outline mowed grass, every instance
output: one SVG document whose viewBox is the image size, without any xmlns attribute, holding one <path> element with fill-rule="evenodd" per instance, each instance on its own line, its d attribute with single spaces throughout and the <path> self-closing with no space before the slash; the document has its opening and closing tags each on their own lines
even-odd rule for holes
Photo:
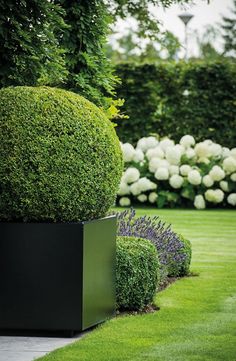
<svg viewBox="0 0 236 361">
<path fill-rule="evenodd" d="M 49 361 L 116 361 L 120 360 L 151 361 L 236 361 L 236 211 L 213 210 L 207 211 L 185 210 L 157 210 L 143 209 L 137 211 L 138 215 L 145 214 L 154 215 L 158 214 L 164 220 L 172 224 L 173 228 L 191 240 L 193 249 L 192 272 L 200 274 L 198 276 L 190 277 L 179 280 L 157 295 L 155 302 L 160 307 L 160 311 L 150 314 L 134 316 L 121 316 L 103 324 L 80 340 L 62 349 L 57 350 L 38 360 Z"/>
</svg>

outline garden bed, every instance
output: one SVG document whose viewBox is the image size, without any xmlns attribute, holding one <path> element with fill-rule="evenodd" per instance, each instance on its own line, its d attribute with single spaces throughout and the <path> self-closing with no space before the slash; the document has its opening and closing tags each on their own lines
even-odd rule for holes
<svg viewBox="0 0 236 361">
<path fill-rule="evenodd" d="M 159 210 L 158 214 L 167 222 L 171 222 L 175 230 L 184 234 L 193 241 L 193 258 L 192 271 L 199 273 L 199 277 L 186 277 L 173 284 L 162 292 L 157 294 L 155 304 L 161 308 L 159 312 L 133 316 L 118 317 L 99 327 L 80 341 L 62 349 L 56 351 L 40 359 L 40 361 L 57 361 L 82 359 L 83 361 L 126 360 L 140 361 L 144 359 L 159 361 L 192 361 L 197 359 L 206 361 L 215 360 L 233 360 L 236 352 L 235 339 L 235 317 L 236 271 L 235 262 L 236 246 L 235 242 L 236 222 L 236 211 L 215 210 L 202 212 L 182 210 Z M 152 215 L 156 214 L 157 210 L 139 210 L 138 215 L 147 214 Z"/>
</svg>

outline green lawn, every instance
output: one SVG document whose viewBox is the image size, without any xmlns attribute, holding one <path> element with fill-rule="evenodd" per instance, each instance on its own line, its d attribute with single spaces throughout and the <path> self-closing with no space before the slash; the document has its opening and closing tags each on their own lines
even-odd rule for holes
<svg viewBox="0 0 236 361">
<path fill-rule="evenodd" d="M 156 302 L 161 309 L 153 314 L 119 317 L 102 325 L 74 344 L 58 350 L 39 360 L 48 361 L 116 361 L 121 360 L 144 361 L 199 361 L 236 361 L 236 211 L 229 211 L 163 210 L 138 210 L 138 214 L 160 215 L 162 219 L 172 223 L 174 229 L 187 237 L 192 241 L 193 251 L 192 272 L 200 273 L 198 277 L 185 278 L 173 284 L 165 290 L 157 295 Z"/>
</svg>

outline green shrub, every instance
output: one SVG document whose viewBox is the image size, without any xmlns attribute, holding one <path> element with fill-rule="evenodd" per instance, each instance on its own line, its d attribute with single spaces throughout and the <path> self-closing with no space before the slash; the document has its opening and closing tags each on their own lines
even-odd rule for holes
<svg viewBox="0 0 236 361">
<path fill-rule="evenodd" d="M 178 142 L 183 135 L 190 134 L 198 141 L 209 138 L 220 144 L 231 148 L 235 146 L 236 138 L 235 122 L 236 116 L 235 98 L 236 88 L 236 65 L 228 62 L 202 62 L 147 64 L 117 64 L 117 74 L 123 82 L 117 87 L 117 96 L 126 100 L 122 111 L 128 115 L 129 119 L 117 120 L 118 126 L 116 130 L 122 142 L 130 142 L 134 144 L 139 139 L 152 133 L 157 133 L 163 136 L 168 136 Z"/>
<path fill-rule="evenodd" d="M 189 273 L 190 266 L 192 253 L 190 240 L 185 239 L 182 235 L 178 235 L 178 237 L 183 246 L 176 250 L 176 253 L 174 257 L 168 257 L 168 262 L 167 260 L 168 268 L 168 276 L 171 277 L 180 277 L 188 275 Z"/>
<path fill-rule="evenodd" d="M 124 237 L 135 237 L 144 239 L 150 241 L 156 248 L 160 265 L 160 282 L 165 284 L 167 276 L 178 276 L 185 275 L 188 271 L 191 259 L 191 245 L 189 241 L 185 241 L 182 236 L 179 235 L 174 232 L 169 225 L 164 222 L 157 216 L 152 217 L 147 215 L 138 217 L 134 209 L 132 208 L 117 213 L 117 235 Z"/>
<path fill-rule="evenodd" d="M 118 138 L 111 123 L 97 107 L 82 97 L 68 91 L 46 87 L 11 87 L 0 90 L 0 219 L 10 221 L 78 221 L 103 217 L 114 202 L 123 167 L 122 156 Z"/>
<path fill-rule="evenodd" d="M 130 237 L 117 237 L 117 255 L 116 278 L 116 295 L 117 308 L 121 309 L 136 310 L 140 310 L 153 301 L 160 275 L 158 258 L 156 249 L 151 243 L 150 241 L 140 238 Z"/>
</svg>

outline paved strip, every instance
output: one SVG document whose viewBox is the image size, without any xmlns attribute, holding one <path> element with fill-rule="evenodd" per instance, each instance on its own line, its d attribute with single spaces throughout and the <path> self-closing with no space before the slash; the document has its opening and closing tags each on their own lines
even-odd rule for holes
<svg viewBox="0 0 236 361">
<path fill-rule="evenodd" d="M 55 349 L 63 347 L 79 339 L 84 336 L 86 332 L 78 334 L 71 338 L 49 337 L 43 337 L 13 336 L 0 336 L 0 361 L 31 361 L 42 356 Z"/>
</svg>

